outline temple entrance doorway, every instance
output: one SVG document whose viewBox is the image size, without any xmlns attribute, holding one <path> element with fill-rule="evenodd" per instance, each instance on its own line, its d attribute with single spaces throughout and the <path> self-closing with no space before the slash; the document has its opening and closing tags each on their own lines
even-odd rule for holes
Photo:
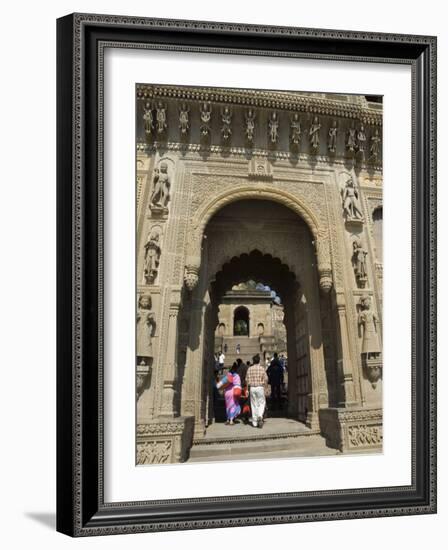
<svg viewBox="0 0 448 550">
<path fill-rule="evenodd" d="M 265 200 L 254 199 L 237 201 L 224 207 L 209 220 L 204 233 L 201 267 L 196 298 L 198 306 L 202 304 L 202 372 L 201 396 L 204 432 L 196 431 L 195 442 L 203 437 L 207 438 L 225 418 L 225 410 L 217 405 L 215 355 L 224 352 L 225 360 L 223 375 L 239 358 L 244 365 L 258 353 L 264 366 L 268 367 L 275 352 L 284 361 L 286 374 L 282 389 L 282 406 L 274 413 L 271 408 L 272 427 L 277 434 L 288 433 L 297 429 L 319 433 L 319 409 L 336 401 L 336 370 L 335 349 L 333 344 L 335 327 L 329 298 L 320 296 L 317 271 L 316 255 L 311 232 L 306 224 L 297 214 L 281 204 Z M 236 427 L 231 427 L 225 437 L 231 436 Z M 268 432 L 269 420 L 263 429 Z M 324 331 L 322 325 L 322 315 L 325 319 Z"/>
</svg>

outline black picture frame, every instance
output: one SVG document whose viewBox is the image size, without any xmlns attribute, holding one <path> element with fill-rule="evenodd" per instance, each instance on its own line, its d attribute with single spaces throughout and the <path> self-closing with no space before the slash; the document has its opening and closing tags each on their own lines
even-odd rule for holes
<svg viewBox="0 0 448 550">
<path fill-rule="evenodd" d="M 189 529 L 431 513 L 436 513 L 436 37 L 282 27 L 276 27 L 87 14 L 72 14 L 57 20 L 57 326 L 57 438 L 57 530 L 70 536 L 82 536 L 182 529 Z M 102 70 L 101 62 L 105 44 L 111 43 L 121 47 L 137 48 L 143 45 L 164 49 L 322 59 L 407 64 L 412 67 L 412 172 L 413 245 L 412 274 L 413 305 L 412 396 L 413 405 L 412 482 L 410 486 L 297 493 L 254 495 L 162 501 L 104 503 L 102 427 L 103 381 L 102 366 L 102 179 Z"/>
</svg>

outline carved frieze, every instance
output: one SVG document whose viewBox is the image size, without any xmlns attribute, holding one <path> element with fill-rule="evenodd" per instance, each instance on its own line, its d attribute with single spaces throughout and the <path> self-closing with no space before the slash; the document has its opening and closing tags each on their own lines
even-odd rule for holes
<svg viewBox="0 0 448 550">
<path fill-rule="evenodd" d="M 354 448 L 359 448 L 375 446 L 381 446 L 383 438 L 382 429 L 382 425 L 357 425 L 348 427 L 348 446 Z"/>
<path fill-rule="evenodd" d="M 173 442 L 172 440 L 154 440 L 150 441 L 137 442 L 137 465 L 150 464 L 161 464 L 170 463 L 171 461 Z"/>
</svg>

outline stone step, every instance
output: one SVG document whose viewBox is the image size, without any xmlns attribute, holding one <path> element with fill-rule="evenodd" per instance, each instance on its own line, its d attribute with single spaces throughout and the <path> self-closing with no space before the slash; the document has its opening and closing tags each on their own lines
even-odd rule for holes
<svg viewBox="0 0 448 550">
<path fill-rule="evenodd" d="M 268 453 L 271 457 L 278 453 L 291 453 L 291 456 L 316 456 L 324 454 L 335 454 L 335 450 L 326 448 L 325 440 L 320 434 L 318 429 L 312 430 L 303 423 L 293 419 L 268 417 L 261 429 L 239 422 L 233 426 L 227 426 L 222 423 L 217 422 L 208 427 L 204 438 L 194 440 L 190 453 L 190 460 L 209 460 L 228 459 L 233 457 L 244 458 L 250 455 L 262 455 Z"/>
<path fill-rule="evenodd" d="M 309 435 L 286 434 L 278 438 L 266 437 L 262 437 L 240 441 L 227 441 L 203 444 L 194 444 L 190 451 L 190 461 L 198 461 L 240 459 L 254 457 L 264 458 L 262 457 L 271 458 L 285 456 L 310 456 L 333 455 L 338 453 L 335 449 L 331 449 L 326 446 L 324 438 L 318 434 Z M 262 430 L 255 428 L 253 429 L 262 432 Z"/>
</svg>

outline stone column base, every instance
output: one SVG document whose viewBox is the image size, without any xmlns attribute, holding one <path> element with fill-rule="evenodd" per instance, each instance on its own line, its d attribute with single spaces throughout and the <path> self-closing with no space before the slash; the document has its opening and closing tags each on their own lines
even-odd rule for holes
<svg viewBox="0 0 448 550">
<path fill-rule="evenodd" d="M 326 442 L 329 447 L 338 449 L 342 452 L 351 452 L 382 449 L 382 409 L 378 408 L 349 409 L 341 408 L 328 408 L 319 410 L 319 416 L 321 433 L 326 438 Z"/>
<path fill-rule="evenodd" d="M 178 417 L 170 419 L 156 418 L 147 423 L 137 425 L 137 436 L 136 465 L 174 463 L 184 462 L 188 459 L 193 437 L 194 417 Z"/>
</svg>

